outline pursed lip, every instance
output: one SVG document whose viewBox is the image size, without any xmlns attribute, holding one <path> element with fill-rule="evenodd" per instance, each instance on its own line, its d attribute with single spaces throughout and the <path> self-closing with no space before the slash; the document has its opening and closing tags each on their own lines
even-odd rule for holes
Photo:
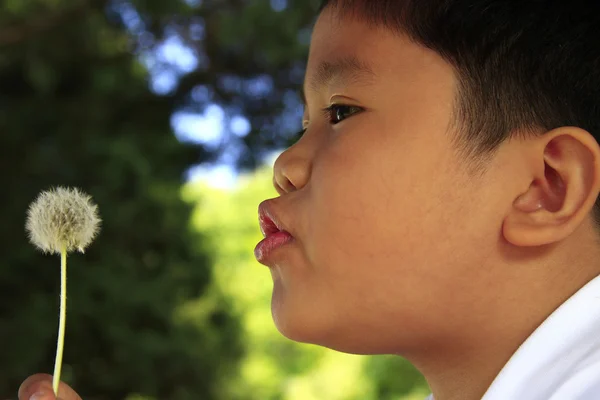
<svg viewBox="0 0 600 400">
<path fill-rule="evenodd" d="M 266 238 L 278 232 L 286 232 L 292 236 L 290 232 L 283 226 L 280 220 L 275 213 L 271 205 L 271 200 L 266 200 L 261 202 L 258 209 L 260 230 L 265 238 Z"/>
</svg>

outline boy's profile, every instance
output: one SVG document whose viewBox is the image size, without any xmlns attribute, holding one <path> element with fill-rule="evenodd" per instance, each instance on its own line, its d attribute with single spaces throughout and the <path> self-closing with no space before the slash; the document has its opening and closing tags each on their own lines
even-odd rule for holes
<svg viewBox="0 0 600 400">
<path fill-rule="evenodd" d="M 277 159 L 274 170 L 274 184 L 280 196 L 261 204 L 261 224 L 269 242 L 258 247 L 256 257 L 270 269 L 274 282 L 272 310 L 276 327 L 288 338 L 355 354 L 397 354 L 411 361 L 426 377 L 436 400 L 600 400 L 600 207 L 597 201 L 600 186 L 600 3 L 596 1 L 528 0 L 325 0 L 312 36 L 304 86 L 305 108 L 302 138 Z M 46 382 L 37 375 L 24 382 L 19 399 L 25 399 Z"/>
</svg>

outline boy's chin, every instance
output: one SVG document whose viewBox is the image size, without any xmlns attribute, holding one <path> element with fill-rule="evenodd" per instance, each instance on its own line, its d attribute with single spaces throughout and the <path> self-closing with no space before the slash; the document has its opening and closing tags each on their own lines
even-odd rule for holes
<svg viewBox="0 0 600 400">
<path fill-rule="evenodd" d="M 309 301 L 301 302 L 294 302 L 284 296 L 278 296 L 277 290 L 274 290 L 271 305 L 272 318 L 277 329 L 284 337 L 297 342 L 317 345 L 329 347 L 327 344 L 331 339 L 332 334 L 335 330 L 335 322 L 326 317 L 326 313 L 324 308 L 316 309 Z"/>
<path fill-rule="evenodd" d="M 312 308 L 306 304 L 297 304 L 293 305 L 277 299 L 274 294 L 271 306 L 273 320 L 278 331 L 286 338 L 296 342 L 321 346 L 344 353 L 365 355 L 372 354 L 384 354 L 385 352 L 380 343 L 371 342 L 371 335 L 357 335 L 352 333 L 353 329 L 340 321 L 334 320 L 326 311 L 326 307 L 316 307 Z"/>
<path fill-rule="evenodd" d="M 279 332 L 286 338 L 296 342 L 321 346 L 344 353 L 359 355 L 381 355 L 385 354 L 406 355 L 423 346 L 423 336 L 409 330 L 400 329 L 392 331 L 386 327 L 372 328 L 367 329 L 366 322 L 352 321 L 334 318 L 337 314 L 329 311 L 326 306 L 319 306 L 314 304 L 292 304 L 280 301 L 273 296 L 271 308 L 274 323 Z"/>
</svg>

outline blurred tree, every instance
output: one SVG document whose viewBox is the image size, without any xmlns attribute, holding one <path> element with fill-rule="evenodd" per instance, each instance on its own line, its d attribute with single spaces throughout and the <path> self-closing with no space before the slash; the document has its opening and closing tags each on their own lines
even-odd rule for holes
<svg viewBox="0 0 600 400">
<path fill-rule="evenodd" d="M 178 196 L 185 167 L 211 156 L 199 146 L 182 146 L 171 133 L 170 116 L 177 106 L 185 104 L 187 96 L 183 84 L 172 96 L 158 97 L 148 90 L 148 76 L 131 44 L 132 33 L 119 21 L 118 2 L 94 1 L 89 2 L 20 0 L 3 2 L 0 9 L 0 188 L 1 239 L 5 250 L 0 271 L 0 339 L 4 345 L 0 359 L 0 395 L 12 397 L 23 378 L 36 371 L 52 371 L 57 321 L 58 259 L 38 254 L 27 242 L 23 228 L 26 208 L 40 190 L 56 184 L 80 186 L 94 197 L 104 221 L 102 233 L 86 255 L 71 257 L 64 377 L 88 399 L 124 399 L 133 394 L 159 399 L 220 398 L 220 379 L 242 351 L 237 336 L 237 322 L 218 293 L 209 293 L 211 257 L 209 249 L 196 249 L 203 239 L 188 228 L 189 208 Z M 150 1 L 137 4 L 149 27 L 148 34 L 159 38 L 166 26 L 191 16 L 196 9 L 174 2 Z M 187 305 L 202 298 L 202 308 L 191 314 L 186 312 Z M 210 82 L 220 73 L 233 73 L 226 69 L 211 69 Z M 236 4 L 222 4 L 235 12 Z"/>
<path fill-rule="evenodd" d="M 213 161 L 225 155 L 242 168 L 256 167 L 267 152 L 293 143 L 300 124 L 298 89 L 302 81 L 310 31 L 319 0 L 0 0 L 0 221 L 0 240 L 4 249 L 0 275 L 0 396 L 13 397 L 21 380 L 32 372 L 52 371 L 58 315 L 59 259 L 37 253 L 27 240 L 24 230 L 26 208 L 39 191 L 57 184 L 79 186 L 94 197 L 104 221 L 101 234 L 84 255 L 73 255 L 70 260 L 64 379 L 78 389 L 87 400 L 281 399 L 305 399 L 325 383 L 307 372 L 314 366 L 321 376 L 338 378 L 340 373 L 357 378 L 362 360 L 335 364 L 330 352 L 312 346 L 310 351 L 263 330 L 272 324 L 267 310 L 250 309 L 230 295 L 233 290 L 245 297 L 254 293 L 239 280 L 230 289 L 223 281 L 223 251 L 230 251 L 227 265 L 248 259 L 252 248 L 232 247 L 188 226 L 191 206 L 181 199 L 180 188 L 186 168 L 194 164 Z M 175 138 L 171 123 L 174 113 L 200 113 L 216 104 L 225 111 L 225 133 L 217 145 L 182 144 Z M 362 380 L 343 393 L 330 388 L 331 398 L 366 398 L 374 389 Z M 256 196 L 237 198 L 239 209 L 256 216 Z M 250 128 L 248 134 L 237 134 L 231 123 L 238 117 L 247 118 Z M 241 224 L 249 238 L 256 236 L 259 228 Z M 384 368 L 390 377 L 397 370 Z M 239 215 L 230 207 L 229 217 Z M 235 386 L 233 377 L 244 378 Z M 247 342 L 242 347 L 239 331 Z"/>
<path fill-rule="evenodd" d="M 18 128 L 47 132 L 49 136 L 68 116 L 72 126 L 82 122 L 91 124 L 115 114 L 119 126 L 144 122 L 138 131 L 158 123 L 165 129 L 173 112 L 201 113 L 215 103 L 224 109 L 226 116 L 225 130 L 220 146 L 210 149 L 197 147 L 186 151 L 184 160 L 186 165 L 214 160 L 235 144 L 235 164 L 243 168 L 253 168 L 260 164 L 264 155 L 275 148 L 283 148 L 296 141 L 301 107 L 297 93 L 303 79 L 310 32 L 319 0 L 176 0 L 167 2 L 160 0 L 3 0 L 0 4 L 0 82 L 2 110 L 5 114 L 17 108 L 33 119 L 31 125 Z M 41 124 L 38 114 L 45 112 L 49 100 L 61 110 L 50 110 L 60 123 L 53 125 Z M 249 134 L 234 134 L 229 124 L 235 117 L 245 117 L 249 123 Z M 54 111 L 70 111 L 78 116 L 58 114 Z M 4 117 L 6 128 L 16 129 Z M 150 82 L 155 94 L 147 89 Z M 15 115 L 12 120 L 23 121 Z"/>
</svg>

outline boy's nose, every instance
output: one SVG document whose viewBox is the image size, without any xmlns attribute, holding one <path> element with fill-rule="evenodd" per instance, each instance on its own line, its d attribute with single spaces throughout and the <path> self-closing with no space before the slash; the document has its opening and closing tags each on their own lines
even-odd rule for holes
<svg viewBox="0 0 600 400">
<path fill-rule="evenodd" d="M 301 189 L 308 181 L 310 177 L 311 167 L 311 161 L 308 153 L 306 149 L 299 148 L 297 143 L 285 151 L 277 158 L 274 167 L 273 183 L 275 188 L 280 195 Z"/>
</svg>

